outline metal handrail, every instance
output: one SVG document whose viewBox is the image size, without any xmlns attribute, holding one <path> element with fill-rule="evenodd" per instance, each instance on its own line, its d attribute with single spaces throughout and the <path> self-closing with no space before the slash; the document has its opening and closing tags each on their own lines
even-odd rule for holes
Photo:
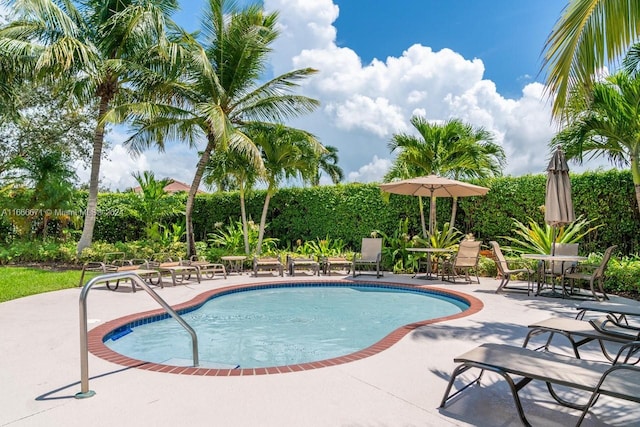
<svg viewBox="0 0 640 427">
<path fill-rule="evenodd" d="M 191 335 L 193 356 L 193 366 L 196 367 L 199 365 L 197 336 L 192 327 L 172 308 L 138 275 L 132 272 L 120 272 L 100 275 L 93 278 L 86 283 L 81 291 L 79 303 L 80 309 L 80 336 L 81 380 L 81 391 L 74 396 L 77 398 L 86 398 L 95 395 L 95 392 L 89 389 L 88 354 L 87 298 L 89 291 L 95 284 L 112 280 L 124 279 L 126 278 L 131 280 L 134 287 L 138 285 L 148 293 L 169 314 Z"/>
</svg>

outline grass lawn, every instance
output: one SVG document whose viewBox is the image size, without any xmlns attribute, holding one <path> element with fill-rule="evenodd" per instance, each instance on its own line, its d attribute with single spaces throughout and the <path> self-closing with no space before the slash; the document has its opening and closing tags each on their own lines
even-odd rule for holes
<svg viewBox="0 0 640 427">
<path fill-rule="evenodd" d="M 77 270 L 56 271 L 27 267 L 0 267 L 0 302 L 8 301 L 13 299 L 46 292 L 70 288 L 77 287 L 81 276 L 81 271 Z M 89 275 L 85 275 L 85 281 L 95 276 L 95 274 Z"/>
</svg>

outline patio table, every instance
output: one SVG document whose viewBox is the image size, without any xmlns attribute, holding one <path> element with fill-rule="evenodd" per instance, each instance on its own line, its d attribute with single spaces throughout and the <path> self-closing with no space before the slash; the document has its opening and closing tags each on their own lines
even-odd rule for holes
<svg viewBox="0 0 640 427">
<path fill-rule="evenodd" d="M 522 254 L 521 257 L 527 259 L 539 260 L 539 265 L 537 277 L 537 287 L 536 296 L 543 295 L 541 291 L 543 283 L 541 283 L 541 277 L 544 277 L 540 273 L 540 266 L 546 263 L 562 263 L 564 268 L 564 262 L 578 262 L 587 260 L 588 258 L 584 256 L 572 255 L 562 255 L 540 254 Z M 550 296 L 557 296 L 555 289 L 555 280 L 552 284 L 552 291 Z M 565 291 L 563 285 L 562 293 L 560 294 L 563 298 L 568 295 Z"/>
<path fill-rule="evenodd" d="M 407 248 L 407 251 L 412 252 L 425 253 L 426 255 L 427 268 L 424 276 L 420 277 L 421 279 L 432 280 L 436 280 L 438 276 L 433 276 L 431 273 L 431 253 L 438 253 L 453 252 L 453 249 L 445 248 L 441 248 L 425 247 L 423 248 L 415 247 L 413 248 Z M 412 277 L 418 278 L 417 273 Z"/>
</svg>

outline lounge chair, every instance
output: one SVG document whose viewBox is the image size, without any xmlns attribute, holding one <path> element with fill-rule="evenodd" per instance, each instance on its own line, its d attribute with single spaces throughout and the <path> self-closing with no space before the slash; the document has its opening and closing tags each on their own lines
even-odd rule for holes
<svg viewBox="0 0 640 427">
<path fill-rule="evenodd" d="M 163 289 L 163 284 L 161 275 L 157 270 L 149 269 L 146 264 L 146 260 L 141 264 L 132 262 L 134 260 L 125 260 L 125 252 L 115 252 L 113 253 L 106 253 L 102 262 L 88 262 L 83 265 L 79 286 L 83 286 L 85 272 L 99 272 L 104 274 L 108 273 L 125 272 L 131 272 L 136 274 L 144 280 L 148 280 L 151 284 L 158 285 Z M 120 280 L 116 280 L 114 284 L 108 281 L 104 283 L 108 289 L 115 291 L 119 288 Z M 136 292 L 136 285 L 131 281 L 132 292 Z M 121 279 L 124 281 L 129 281 L 129 279 Z"/>
<path fill-rule="evenodd" d="M 620 325 L 615 319 L 605 316 L 587 321 L 570 318 L 554 317 L 529 325 L 530 330 L 525 339 L 523 347 L 527 347 L 530 340 L 534 337 L 540 335 L 549 334 L 545 344 L 536 349 L 542 349 L 549 350 L 550 345 L 553 338 L 556 334 L 564 336 L 569 342 L 572 347 L 576 358 L 580 358 L 579 349 L 582 346 L 593 341 L 597 341 L 603 354 L 608 360 L 613 361 L 615 357 L 609 353 L 605 346 L 605 342 L 623 344 L 633 341 L 640 341 L 640 330 L 634 328 Z"/>
<path fill-rule="evenodd" d="M 380 278 L 383 275 L 380 268 L 382 256 L 382 238 L 363 238 L 362 241 L 360 257 L 355 253 L 352 264 L 352 273 L 355 278 L 358 274 L 358 270 L 363 271 L 372 271 L 375 269 L 376 278 Z"/>
<path fill-rule="evenodd" d="M 478 270 L 477 266 L 480 254 L 481 241 L 469 240 L 462 240 L 459 245 L 458 250 L 451 259 L 442 261 L 441 274 L 442 279 L 456 283 L 456 279 L 463 276 L 466 283 L 473 283 L 470 274 L 470 270 L 474 270 L 476 279 L 476 283 L 479 283 Z"/>
<path fill-rule="evenodd" d="M 254 277 L 258 277 L 258 271 L 266 270 L 269 271 L 278 271 L 279 276 L 283 277 L 284 268 L 283 264 L 278 257 L 260 257 L 254 256 L 253 261 L 253 273 Z"/>
<path fill-rule="evenodd" d="M 501 277 L 501 282 L 495 293 L 498 293 L 504 290 L 526 291 L 528 296 L 533 292 L 533 284 L 531 280 L 531 275 L 535 272 L 527 267 L 519 268 L 510 268 L 502 252 L 499 244 L 495 241 L 490 241 L 490 242 L 494 256 L 497 269 Z M 521 273 L 525 273 L 527 278 L 527 288 L 525 289 L 517 287 L 507 287 L 508 284 L 512 275 Z"/>
<path fill-rule="evenodd" d="M 195 276 L 198 283 L 202 282 L 199 270 L 194 266 L 184 265 L 182 261 L 175 261 L 169 256 L 162 254 L 155 254 L 152 260 L 147 262 L 147 268 L 158 270 L 163 275 L 169 274 L 172 279 L 173 286 L 191 279 L 191 275 Z"/>
<path fill-rule="evenodd" d="M 326 257 L 322 259 L 321 265 L 323 273 L 326 274 L 331 275 L 332 271 L 337 270 L 345 270 L 348 275 L 350 271 L 352 266 L 352 261 L 351 261 L 344 257 Z"/>
<path fill-rule="evenodd" d="M 320 266 L 318 262 L 311 258 L 301 257 L 295 257 L 287 254 L 286 261 L 287 259 L 287 268 L 288 272 L 291 276 L 295 276 L 296 270 L 302 268 L 311 271 L 313 275 L 319 275 Z"/>
<path fill-rule="evenodd" d="M 590 361 L 547 352 L 542 352 L 524 348 L 502 344 L 484 344 L 455 358 L 454 362 L 459 364 L 453 372 L 439 407 L 444 408 L 448 401 L 474 384 L 479 384 L 484 371 L 494 372 L 503 377 L 509 386 L 521 421 L 527 426 L 531 425 L 525 416 L 518 392 L 533 380 L 545 381 L 550 394 L 559 404 L 583 411 L 576 425 L 581 425 L 590 408 L 596 403 L 598 396 L 605 395 L 616 398 L 640 403 L 640 368 L 636 365 L 638 361 L 632 361 L 630 355 L 640 350 L 640 342 L 632 342 L 622 347 L 613 365 L 606 362 Z M 591 396 L 587 404 L 581 405 L 562 398 L 554 391 L 553 385 L 558 385 L 589 392 Z M 451 394 L 456 377 L 472 368 L 481 369 L 478 377 Z M 512 377 L 523 377 L 516 382 Z"/>
<path fill-rule="evenodd" d="M 583 319 L 587 312 L 605 313 L 614 316 L 619 323 L 623 323 L 628 325 L 627 316 L 640 317 L 640 303 L 629 304 L 608 302 L 588 301 L 583 301 L 575 308 L 579 311 L 575 319 Z"/>
<path fill-rule="evenodd" d="M 588 283 L 592 295 L 595 300 L 605 300 L 609 299 L 604 289 L 604 281 L 606 269 L 613 252 L 618 246 L 614 245 L 607 248 L 604 253 L 600 264 L 596 266 L 581 264 L 571 271 L 564 274 L 563 286 L 566 285 L 564 281 L 568 280 L 570 287 L 569 294 L 574 296 L 574 292 L 576 281 L 583 281 Z M 598 292 L 602 295 L 600 296 L 596 293 Z M 598 289 L 596 290 L 596 283 Z"/>
<path fill-rule="evenodd" d="M 190 260 L 185 264 L 197 268 L 201 278 L 203 274 L 210 279 L 214 278 L 216 273 L 221 273 L 226 280 L 227 274 L 226 269 L 224 265 L 220 263 L 212 263 L 203 258 L 195 256 L 192 256 Z"/>
</svg>

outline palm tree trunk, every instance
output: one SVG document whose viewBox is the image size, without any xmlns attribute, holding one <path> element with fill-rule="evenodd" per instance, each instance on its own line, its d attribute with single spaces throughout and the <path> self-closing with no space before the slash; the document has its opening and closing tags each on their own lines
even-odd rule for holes
<svg viewBox="0 0 640 427">
<path fill-rule="evenodd" d="M 240 196 L 241 218 L 243 230 L 243 235 L 245 250 L 245 254 L 248 255 L 250 254 L 250 251 L 248 235 L 248 224 L 246 214 L 245 198 L 245 194 L 244 187 L 242 183 L 240 183 L 240 191 L 239 189 Z"/>
<path fill-rule="evenodd" d="M 256 250 L 256 254 L 260 256 L 263 238 L 266 224 L 266 218 L 272 190 L 269 188 L 267 191 L 261 217 L 259 228 L 259 233 L 257 245 Z"/>
<path fill-rule="evenodd" d="M 450 221 L 449 226 L 450 224 L 449 230 L 453 230 L 455 224 L 455 220 L 457 213 L 457 197 L 453 197 L 452 202 L 452 212 Z"/>
<path fill-rule="evenodd" d="M 422 196 L 418 196 L 419 206 L 421 224 L 424 238 L 428 238 L 425 216 L 424 211 L 424 205 L 423 201 Z"/>
<path fill-rule="evenodd" d="M 79 258 L 83 250 L 91 245 L 95 225 L 97 208 L 97 202 L 99 185 L 100 167 L 103 148 L 105 126 L 102 120 L 107 111 L 110 99 L 106 97 L 101 97 L 100 102 L 98 116 L 98 122 L 94 133 L 89 188 L 83 231 L 77 247 L 77 254 Z"/>
<path fill-rule="evenodd" d="M 214 147 L 215 147 L 215 139 L 210 135 L 207 146 L 201 155 L 197 165 L 196 172 L 189 191 L 186 203 L 185 212 L 187 247 L 187 259 L 197 255 L 195 244 L 195 239 L 192 216 L 195 198 L 203 176 L 205 168 L 209 160 Z"/>
<path fill-rule="evenodd" d="M 430 205 L 429 226 L 429 235 L 433 234 L 435 228 L 436 222 L 436 197 L 432 196 L 430 198 Z"/>
</svg>

